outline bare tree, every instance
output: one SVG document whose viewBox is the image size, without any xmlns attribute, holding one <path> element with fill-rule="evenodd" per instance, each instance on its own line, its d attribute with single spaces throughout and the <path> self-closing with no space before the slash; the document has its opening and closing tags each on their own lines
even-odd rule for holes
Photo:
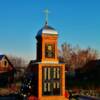
<svg viewBox="0 0 100 100">
<path fill-rule="evenodd" d="M 97 59 L 98 58 L 98 54 L 97 51 L 89 47 L 85 49 L 81 49 L 79 46 L 73 47 L 69 44 L 65 43 L 63 43 L 61 47 L 60 56 L 60 61 L 64 61 L 62 62 L 66 63 L 66 68 L 67 66 L 70 70 L 74 70 L 75 68 L 79 68 L 84 66 L 88 61 Z"/>
<path fill-rule="evenodd" d="M 24 59 L 23 58 L 10 55 L 8 55 L 8 57 L 11 63 L 12 63 L 16 70 L 15 80 L 20 81 L 23 76 L 24 76 L 27 66 L 28 62 Z"/>
</svg>

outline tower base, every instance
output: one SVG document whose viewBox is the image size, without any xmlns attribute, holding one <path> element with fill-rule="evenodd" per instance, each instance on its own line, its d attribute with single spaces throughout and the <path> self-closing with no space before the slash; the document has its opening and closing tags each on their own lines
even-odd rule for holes
<svg viewBox="0 0 100 100">
<path fill-rule="evenodd" d="M 47 96 L 39 98 L 36 100 L 69 100 L 69 99 L 62 96 Z"/>
</svg>

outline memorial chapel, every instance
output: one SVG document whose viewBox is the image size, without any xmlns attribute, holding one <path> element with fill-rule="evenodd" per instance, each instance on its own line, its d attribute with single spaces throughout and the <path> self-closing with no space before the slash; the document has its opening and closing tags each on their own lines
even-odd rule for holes
<svg viewBox="0 0 100 100">
<path fill-rule="evenodd" d="M 31 62 L 29 67 L 30 67 L 32 73 L 34 73 L 33 86 L 34 84 L 33 91 L 33 95 L 39 99 L 37 100 L 67 100 L 69 99 L 65 98 L 65 64 L 59 62 L 58 55 L 58 46 L 57 48 L 58 42 L 58 33 L 53 27 L 49 26 L 47 21 L 46 20 L 44 27 L 39 30 L 36 36 L 37 43 L 36 45 L 37 53 L 36 60 L 32 62 L 31 60 Z"/>
</svg>

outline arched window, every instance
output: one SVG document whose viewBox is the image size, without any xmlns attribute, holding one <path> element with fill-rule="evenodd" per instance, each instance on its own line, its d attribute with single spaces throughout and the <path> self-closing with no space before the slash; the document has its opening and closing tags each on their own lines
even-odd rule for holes
<svg viewBox="0 0 100 100">
<path fill-rule="evenodd" d="M 61 87 L 60 89 L 61 81 L 61 76 L 60 78 L 61 74 L 60 76 L 61 72 L 60 67 L 55 67 L 51 66 L 53 67 L 43 67 L 42 72 L 43 73 L 42 80 L 43 84 L 42 82 L 43 86 L 42 84 L 43 88 L 42 86 L 42 94 L 45 95 L 61 95 Z"/>
</svg>

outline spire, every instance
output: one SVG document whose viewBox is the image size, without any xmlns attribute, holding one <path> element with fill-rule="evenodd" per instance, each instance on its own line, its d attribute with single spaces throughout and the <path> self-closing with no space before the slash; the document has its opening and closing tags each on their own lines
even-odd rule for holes
<svg viewBox="0 0 100 100">
<path fill-rule="evenodd" d="M 48 18 L 49 10 L 47 9 L 44 10 L 45 16 L 46 19 L 45 20 L 45 26 L 48 25 Z"/>
</svg>

